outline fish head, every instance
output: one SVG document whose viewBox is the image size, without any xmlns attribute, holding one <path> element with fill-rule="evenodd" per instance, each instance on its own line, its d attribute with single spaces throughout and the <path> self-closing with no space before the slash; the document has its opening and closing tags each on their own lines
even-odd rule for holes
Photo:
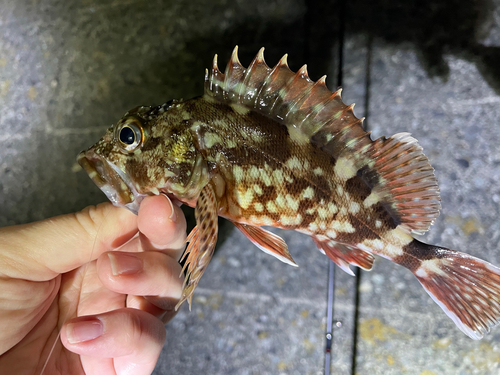
<svg viewBox="0 0 500 375">
<path fill-rule="evenodd" d="M 180 185 L 188 179 L 194 164 L 195 152 L 188 130 L 182 127 L 182 123 L 176 114 L 175 110 L 169 113 L 169 109 L 176 107 L 176 103 L 171 101 L 160 106 L 140 106 L 126 113 L 119 121 L 109 128 L 101 139 L 93 146 L 79 154 L 77 158 L 78 162 L 96 184 L 114 205 L 126 208 L 137 214 L 141 202 L 147 195 L 156 195 L 162 192 L 170 193 L 169 187 Z"/>
</svg>

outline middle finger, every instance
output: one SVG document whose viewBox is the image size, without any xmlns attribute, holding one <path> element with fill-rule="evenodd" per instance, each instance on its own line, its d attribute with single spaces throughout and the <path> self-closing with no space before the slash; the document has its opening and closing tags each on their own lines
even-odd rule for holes
<svg viewBox="0 0 500 375">
<path fill-rule="evenodd" d="M 183 278 L 179 276 L 181 272 L 181 267 L 175 259 L 162 252 L 154 251 L 135 253 L 114 251 L 103 254 L 98 260 L 97 267 L 99 277 L 104 286 L 115 292 L 129 295 L 127 306 L 143 309 L 157 316 L 163 311 L 172 309 L 181 297 Z M 151 296 L 156 298 L 150 298 L 146 301 L 143 296 Z M 142 296 L 137 298 L 130 298 L 130 296 Z"/>
</svg>

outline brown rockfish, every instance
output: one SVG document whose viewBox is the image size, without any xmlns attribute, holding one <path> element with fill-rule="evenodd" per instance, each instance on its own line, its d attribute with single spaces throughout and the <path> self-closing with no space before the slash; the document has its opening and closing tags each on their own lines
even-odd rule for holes
<svg viewBox="0 0 500 375">
<path fill-rule="evenodd" d="M 190 100 L 168 102 L 159 106 L 140 106 L 128 112 L 110 128 L 99 142 L 78 156 L 79 163 L 115 205 L 125 207 L 136 213 L 143 197 L 161 193 L 195 208 L 197 225 L 188 237 L 189 244 L 184 254 L 186 275 L 182 297 L 177 307 L 187 299 L 190 303 L 193 293 L 213 254 L 218 232 L 218 215 L 227 218 L 260 249 L 291 265 L 296 265 L 281 238 L 260 226 L 272 226 L 300 232 L 311 236 L 317 247 L 345 271 L 352 274 L 349 264 L 369 270 L 376 254 L 407 268 L 415 275 L 432 298 L 467 336 L 478 340 L 500 321 L 500 269 L 482 260 L 454 250 L 426 244 L 413 238 L 412 233 L 425 233 L 439 214 L 440 195 L 433 169 L 416 140 L 406 132 L 373 140 L 353 113 L 353 105 L 346 106 L 341 99 L 341 90 L 332 93 L 326 86 L 324 77 L 315 82 L 310 80 L 305 66 L 295 73 L 289 69 L 285 55 L 272 69 L 265 63 L 262 48 L 247 69 L 240 64 L 236 47 L 223 74 L 218 68 L 216 55 L 211 69 L 206 71 L 204 95 Z"/>
</svg>

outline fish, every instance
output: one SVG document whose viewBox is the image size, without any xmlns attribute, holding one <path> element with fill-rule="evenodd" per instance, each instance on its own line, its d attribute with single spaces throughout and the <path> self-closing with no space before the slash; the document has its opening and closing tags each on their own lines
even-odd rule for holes
<svg viewBox="0 0 500 375">
<path fill-rule="evenodd" d="M 480 339 L 500 322 L 500 269 L 485 261 L 458 251 L 421 242 L 412 236 L 427 232 L 440 213 L 440 192 L 434 171 L 417 140 L 407 132 L 373 140 L 363 127 L 363 119 L 354 115 L 353 106 L 342 103 L 341 89 L 333 92 L 326 87 L 326 75 L 314 82 L 309 78 L 306 64 L 295 73 L 289 69 L 286 54 L 272 68 L 265 63 L 263 47 L 247 68 L 240 64 L 236 46 L 223 74 L 218 67 L 217 54 L 205 75 L 204 95 L 188 100 L 173 100 L 157 106 L 139 106 L 129 111 L 107 131 L 97 143 L 78 155 L 77 161 L 113 204 L 137 213 L 144 196 L 163 194 L 195 209 L 196 226 L 187 237 L 188 245 L 183 255 L 185 278 L 178 309 L 187 299 L 190 307 L 194 291 L 213 256 L 217 238 L 219 216 L 231 221 L 250 241 L 263 251 L 292 266 L 297 266 L 282 238 L 262 227 L 268 226 L 297 231 L 311 237 L 317 248 L 346 272 L 353 276 L 352 265 L 368 271 L 372 268 L 375 254 L 410 270 L 429 295 L 453 321 L 461 331 L 473 339 Z"/>
</svg>

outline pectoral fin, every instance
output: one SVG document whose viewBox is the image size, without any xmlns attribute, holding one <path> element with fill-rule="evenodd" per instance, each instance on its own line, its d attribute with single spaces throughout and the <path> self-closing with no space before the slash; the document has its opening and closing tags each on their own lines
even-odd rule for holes
<svg viewBox="0 0 500 375">
<path fill-rule="evenodd" d="M 254 244 L 260 249 L 266 253 L 275 257 L 283 262 L 296 267 L 298 266 L 291 256 L 288 250 L 287 245 L 282 238 L 266 230 L 259 227 L 233 222 L 234 225 Z"/>
<path fill-rule="evenodd" d="M 211 184 L 207 184 L 202 190 L 196 204 L 195 215 L 197 225 L 191 232 L 186 240 L 189 244 L 181 260 L 181 261 L 187 257 L 182 272 L 187 268 L 186 276 L 184 281 L 182 295 L 180 300 L 176 306 L 176 311 L 186 299 L 191 307 L 191 302 L 194 291 L 200 279 L 208 265 L 213 255 L 217 239 L 218 228 L 217 199 Z"/>
</svg>

